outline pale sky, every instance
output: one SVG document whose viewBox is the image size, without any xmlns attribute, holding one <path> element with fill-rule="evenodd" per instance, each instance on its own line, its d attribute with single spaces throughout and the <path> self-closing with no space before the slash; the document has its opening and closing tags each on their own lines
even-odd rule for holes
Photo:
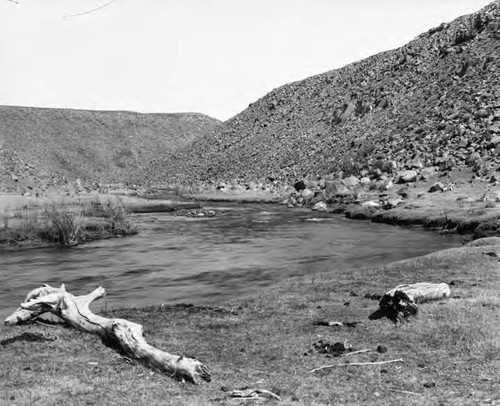
<svg viewBox="0 0 500 406">
<path fill-rule="evenodd" d="M 0 105 L 10 105 L 152 112 L 201 112 L 222 120 L 230 118 L 276 87 L 339 67 L 382 51 L 399 47 L 430 28 L 480 9 L 493 0 L 116 0 L 93 12 L 71 17 L 105 4 L 108 0 L 0 0 Z"/>
</svg>

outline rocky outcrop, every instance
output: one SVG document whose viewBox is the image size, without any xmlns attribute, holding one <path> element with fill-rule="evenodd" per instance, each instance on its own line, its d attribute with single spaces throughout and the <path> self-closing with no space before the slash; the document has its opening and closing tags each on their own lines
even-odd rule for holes
<svg viewBox="0 0 500 406">
<path fill-rule="evenodd" d="M 241 183 L 259 179 L 279 180 L 291 184 L 301 178 L 333 175 L 345 178 L 350 175 L 380 181 L 382 175 L 393 178 L 400 171 L 416 171 L 420 177 L 429 166 L 441 172 L 470 167 L 481 177 L 491 177 L 500 166 L 500 52 L 500 8 L 497 1 L 477 12 L 432 29 L 400 48 L 382 53 L 344 67 L 277 88 L 228 121 L 212 135 L 208 135 L 180 151 L 166 163 L 165 172 L 170 179 L 184 183 L 222 179 Z"/>
</svg>

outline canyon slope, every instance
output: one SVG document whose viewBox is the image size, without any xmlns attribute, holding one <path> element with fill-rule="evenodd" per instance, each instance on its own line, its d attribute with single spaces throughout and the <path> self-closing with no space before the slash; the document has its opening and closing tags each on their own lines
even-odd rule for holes
<svg viewBox="0 0 500 406">
<path fill-rule="evenodd" d="M 479 11 L 431 29 L 400 48 L 381 53 L 350 65 L 277 88 L 219 127 L 215 132 L 195 140 L 164 161 L 165 179 L 180 183 L 201 182 L 219 182 L 244 183 L 253 180 L 279 180 L 288 183 L 307 177 L 311 178 L 336 174 L 363 176 L 378 168 L 384 172 L 415 168 L 436 167 L 443 171 L 466 167 L 476 172 L 478 176 L 494 176 L 500 168 L 500 4 L 496 1 Z M 326 52 L 335 52 L 333 46 Z"/>
<path fill-rule="evenodd" d="M 79 180 L 78 184 L 90 186 L 94 183 L 148 184 L 151 177 L 161 180 L 163 172 L 162 161 L 166 155 L 175 154 L 176 150 L 213 131 L 223 123 L 202 114 L 192 113 L 164 114 L 145 114 L 123 111 L 96 111 L 6 106 L 0 106 L 0 184 L 4 191 L 14 191 L 18 193 L 42 192 Z"/>
</svg>

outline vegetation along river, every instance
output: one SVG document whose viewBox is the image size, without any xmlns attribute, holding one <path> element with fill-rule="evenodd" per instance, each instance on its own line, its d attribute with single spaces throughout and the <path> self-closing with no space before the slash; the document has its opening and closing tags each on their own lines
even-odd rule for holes
<svg viewBox="0 0 500 406">
<path fill-rule="evenodd" d="M 1 252 L 0 317 L 4 318 L 22 302 L 28 291 L 45 283 L 56 285 L 64 282 L 69 291 L 76 294 L 84 294 L 101 285 L 107 289 L 107 296 L 96 303 L 97 309 L 105 305 L 108 309 L 182 302 L 199 304 L 216 303 L 222 300 L 246 295 L 287 277 L 344 268 L 372 266 L 420 255 L 461 244 L 461 236 L 444 236 L 434 232 L 346 219 L 341 216 L 301 209 L 290 209 L 283 206 L 259 204 L 225 204 L 205 203 L 205 209 L 213 209 L 218 213 L 216 217 L 190 218 L 160 213 L 133 215 L 140 228 L 140 234 L 131 237 L 98 241 L 69 249 L 39 249 Z"/>
</svg>

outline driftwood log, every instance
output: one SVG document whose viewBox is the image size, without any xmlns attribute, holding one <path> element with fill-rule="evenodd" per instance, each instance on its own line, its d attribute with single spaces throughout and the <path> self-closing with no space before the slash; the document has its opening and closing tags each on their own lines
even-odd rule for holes
<svg viewBox="0 0 500 406">
<path fill-rule="evenodd" d="M 170 354 L 147 344 L 143 336 L 143 327 L 139 324 L 122 319 L 111 319 L 94 314 L 90 311 L 89 306 L 91 302 L 106 295 L 104 288 L 100 287 L 89 294 L 81 296 L 75 296 L 67 292 L 63 283 L 59 289 L 46 284 L 29 292 L 25 300 L 17 310 L 4 321 L 6 325 L 13 326 L 31 321 L 43 313 L 50 312 L 64 320 L 67 324 L 77 329 L 99 336 L 104 344 L 116 350 L 122 355 L 135 360 L 151 368 L 167 374 L 176 379 L 197 384 L 212 380 L 208 368 L 196 359 Z"/>
<path fill-rule="evenodd" d="M 371 320 L 386 317 L 395 322 L 402 322 L 410 316 L 417 314 L 418 310 L 418 304 L 428 301 L 434 300 L 438 300 L 449 297 L 451 293 L 449 285 L 445 283 L 432 283 L 422 282 L 420 283 L 400 285 L 386 292 L 379 302 L 379 309 L 369 316 Z"/>
</svg>

